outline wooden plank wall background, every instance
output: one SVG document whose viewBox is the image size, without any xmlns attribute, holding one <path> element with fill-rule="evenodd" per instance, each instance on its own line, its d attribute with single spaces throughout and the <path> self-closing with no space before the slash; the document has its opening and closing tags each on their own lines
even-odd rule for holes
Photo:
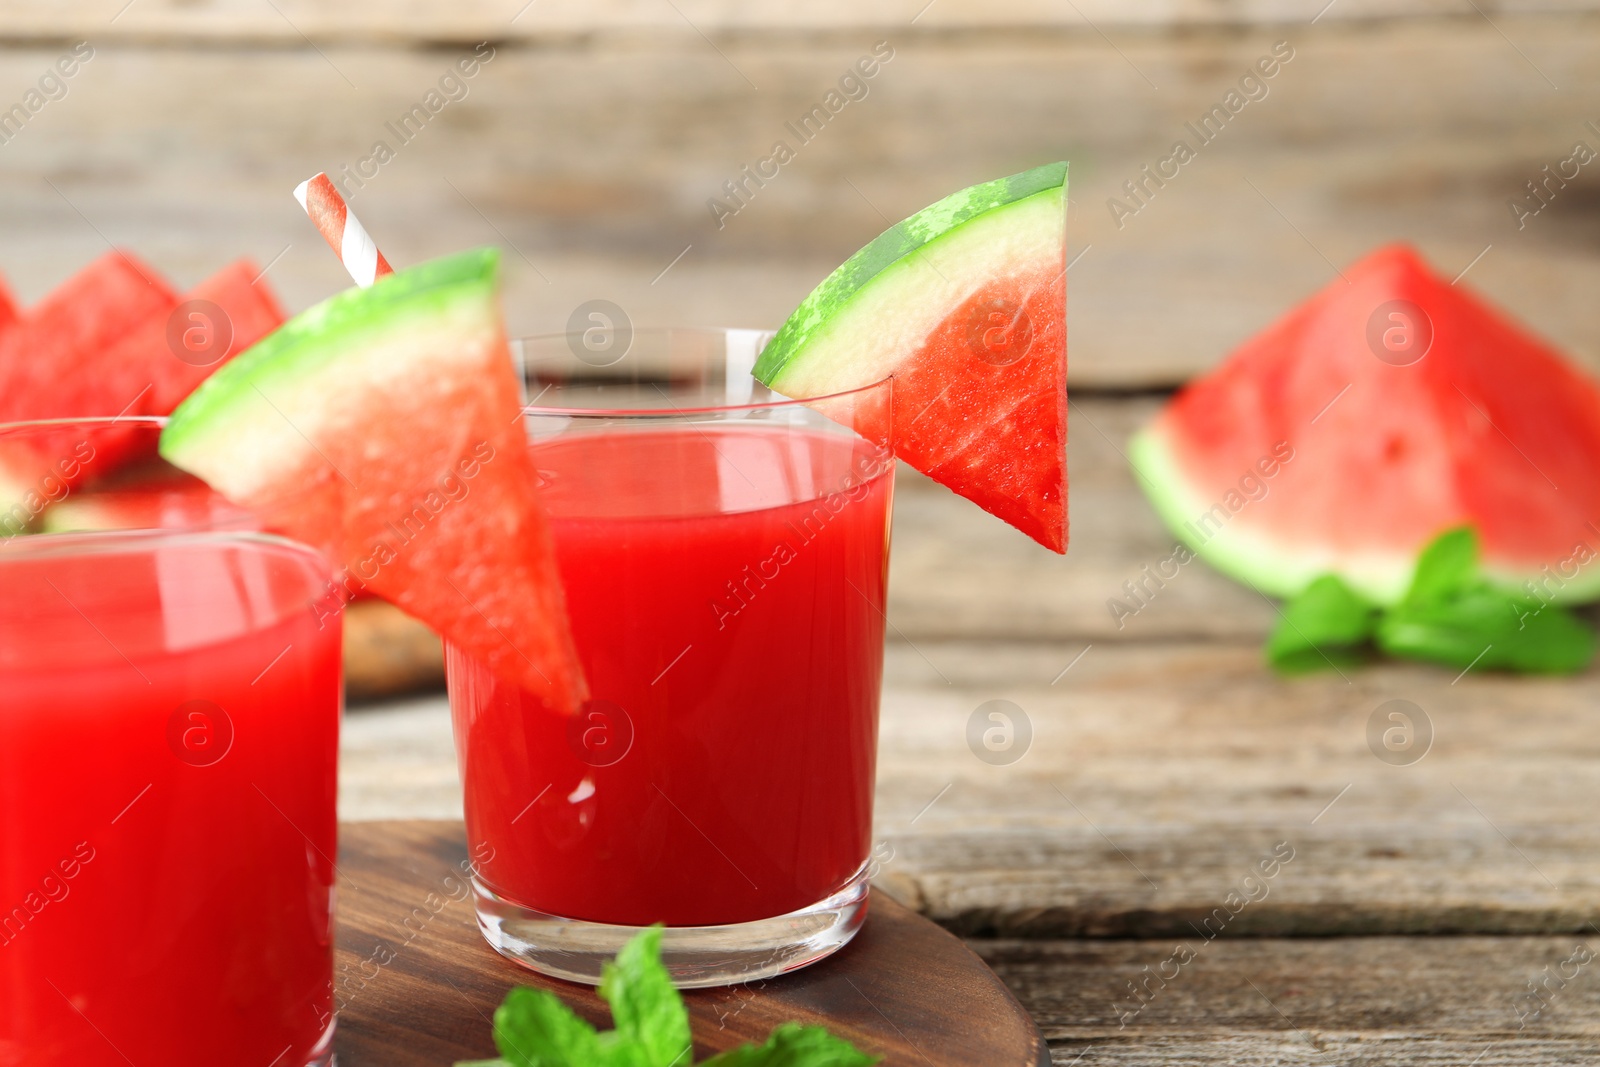
<svg viewBox="0 0 1600 1067">
<path fill-rule="evenodd" d="M 1583 138 L 1600 147 L 1600 36 L 1595 3 L 1337 0 L 1153 3 L 938 0 L 850 3 L 533 0 L 323 4 L 307 0 L 90 0 L 69 6 L 0 2 L 0 108 L 20 100 L 72 40 L 89 40 L 95 55 L 0 151 L 0 268 L 33 297 L 110 241 L 131 245 L 185 283 L 237 253 L 255 256 L 295 309 L 341 285 L 339 270 L 297 216 L 287 192 L 313 170 L 359 166 L 383 140 L 395 153 L 357 193 L 357 208 L 397 263 L 480 241 L 511 245 L 511 319 L 519 330 L 559 328 L 580 301 L 606 296 L 643 321 L 773 325 L 828 269 L 877 231 L 949 189 L 1060 156 L 1072 160 L 1072 383 L 1081 389 L 1167 387 L 1206 365 L 1353 258 L 1386 239 L 1413 239 L 1450 276 L 1472 264 L 1469 280 L 1589 363 L 1600 368 L 1600 318 L 1590 312 L 1600 276 L 1600 164 L 1586 169 L 1520 230 L 1506 203 Z M 705 202 L 757 160 L 879 40 L 895 51 L 855 101 L 719 229 Z M 1278 40 L 1294 53 L 1275 78 L 1136 215 L 1116 224 L 1106 202 L 1159 157 Z M 388 129 L 481 40 L 494 58 L 407 144 Z"/>
</svg>

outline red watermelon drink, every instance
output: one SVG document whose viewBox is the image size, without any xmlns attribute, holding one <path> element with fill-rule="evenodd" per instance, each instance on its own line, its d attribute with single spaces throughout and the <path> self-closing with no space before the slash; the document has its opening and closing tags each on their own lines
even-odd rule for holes
<svg viewBox="0 0 1600 1067">
<path fill-rule="evenodd" d="M 199 528 L 16 536 L 0 544 L 0 900 L 0 1063 L 39 1067 L 289 1065 L 324 1064 L 331 1050 L 335 781 L 340 695 L 340 628 L 319 624 L 309 605 L 327 583 L 327 563 L 306 547 L 257 532 Z M 64 446 L 80 460 L 104 440 L 125 442 L 131 422 L 0 428 L 0 447 L 27 438 L 33 454 Z M 142 419 L 134 429 L 152 449 L 159 423 Z"/>
<path fill-rule="evenodd" d="M 960 191 L 917 213 L 871 242 L 824 281 L 774 336 L 751 331 L 638 333 L 596 312 L 590 330 L 522 346 L 534 407 L 522 412 L 498 301 L 498 255 L 482 249 L 419 264 L 328 299 L 227 364 L 174 412 L 160 454 L 297 539 L 331 548 L 347 570 L 339 585 L 385 596 L 444 636 L 469 832 L 478 862 L 478 921 L 494 948 L 533 969 L 589 983 L 643 924 L 664 922 L 663 960 L 680 986 L 742 982 L 805 966 L 848 942 L 864 917 L 878 690 L 881 669 L 892 453 L 1058 552 L 1067 546 L 1065 444 L 1065 164 L 1056 163 Z"/>
<path fill-rule="evenodd" d="M 758 340 L 751 332 L 636 331 L 625 360 L 604 368 L 605 384 L 593 385 L 595 354 L 575 335 L 522 342 L 540 404 L 529 410 L 532 450 L 579 657 L 592 697 L 573 715 L 539 699 L 452 646 L 447 660 L 470 839 L 490 858 L 477 868 L 480 919 L 497 949 L 542 971 L 591 981 L 635 927 L 666 923 L 665 958 L 680 985 L 720 984 L 805 964 L 848 941 L 864 915 L 884 626 L 892 462 L 887 450 L 844 426 L 724 371 Z M 888 415 L 890 390 L 886 381 L 834 398 L 835 411 L 877 425 Z"/>
</svg>

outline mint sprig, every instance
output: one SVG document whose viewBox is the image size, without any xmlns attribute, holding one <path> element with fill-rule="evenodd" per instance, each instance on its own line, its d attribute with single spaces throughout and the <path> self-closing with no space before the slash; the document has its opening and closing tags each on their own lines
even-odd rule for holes
<svg viewBox="0 0 1600 1067">
<path fill-rule="evenodd" d="M 603 970 L 599 993 L 611 1008 L 616 1029 L 599 1032 L 551 992 L 526 986 L 512 989 L 494 1015 L 494 1038 L 500 1059 L 458 1062 L 454 1067 L 691 1067 L 692 1041 L 687 1009 L 660 960 L 661 926 L 640 932 Z M 778 1027 L 763 1045 L 745 1045 L 703 1061 L 701 1067 L 870 1067 L 880 1061 L 820 1028 L 790 1023 Z"/>
<path fill-rule="evenodd" d="M 1269 639 L 1266 652 L 1269 660 L 1280 672 L 1291 674 L 1320 669 L 1329 665 L 1342 666 L 1359 662 L 1368 656 L 1368 648 L 1377 624 L 1377 609 L 1361 598 L 1336 576 L 1329 574 L 1317 578 L 1297 597 L 1286 605 L 1280 623 Z"/>
<path fill-rule="evenodd" d="M 1295 673 L 1358 661 L 1375 649 L 1391 656 L 1429 661 L 1464 670 L 1470 667 L 1532 673 L 1571 673 L 1585 668 L 1596 650 L 1596 634 L 1571 612 L 1551 602 L 1492 583 L 1480 572 L 1478 536 L 1471 527 L 1459 527 L 1442 533 L 1420 554 L 1410 587 L 1397 605 L 1383 610 L 1367 604 L 1335 575 L 1323 575 L 1285 605 L 1282 619 L 1269 639 L 1266 650 L 1269 663 L 1281 673 Z"/>
<path fill-rule="evenodd" d="M 701 1067 L 867 1067 L 878 1062 L 879 1058 L 866 1055 L 844 1040 L 834 1037 L 821 1027 L 805 1027 L 795 1023 L 786 1023 L 777 1028 L 762 1046 L 747 1045 L 721 1053 L 702 1063 Z"/>
<path fill-rule="evenodd" d="M 645 931 L 631 940 L 611 963 L 604 965 L 599 993 L 611 1008 L 619 1039 L 638 1048 L 647 1067 L 679 1067 L 692 1062 L 692 1042 L 689 1021 L 682 999 L 660 959 L 661 928 L 657 926 Z"/>
</svg>

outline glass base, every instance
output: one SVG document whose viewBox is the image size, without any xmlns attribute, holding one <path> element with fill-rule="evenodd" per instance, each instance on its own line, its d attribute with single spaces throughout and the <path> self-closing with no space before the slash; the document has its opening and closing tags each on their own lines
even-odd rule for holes
<svg viewBox="0 0 1600 1067">
<path fill-rule="evenodd" d="M 838 892 L 811 906 L 767 919 L 718 926 L 666 927 L 662 943 L 662 961 L 678 988 L 692 988 L 733 985 L 771 977 L 807 966 L 827 957 L 850 941 L 866 917 L 869 887 L 865 863 Z M 592 986 L 599 983 L 603 964 L 614 958 L 623 946 L 644 928 L 590 922 L 541 913 L 504 900 L 473 878 L 478 924 L 490 946 L 507 958 L 539 973 Z"/>
<path fill-rule="evenodd" d="M 335 1030 L 337 1023 L 336 1019 L 332 1019 L 314 1049 L 305 1067 L 337 1067 L 334 1045 Z"/>
</svg>

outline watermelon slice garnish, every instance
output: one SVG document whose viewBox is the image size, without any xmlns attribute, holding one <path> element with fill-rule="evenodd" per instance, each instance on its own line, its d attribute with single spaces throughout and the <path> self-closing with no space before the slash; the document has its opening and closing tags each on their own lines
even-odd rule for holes
<svg viewBox="0 0 1600 1067">
<path fill-rule="evenodd" d="M 587 694 L 569 629 L 549 530 L 539 507 L 521 412 L 520 392 L 498 306 L 498 253 L 482 249 L 435 260 L 336 295 L 302 314 L 218 371 L 178 407 L 161 439 L 161 455 L 261 517 L 266 526 L 328 551 L 352 581 L 395 603 L 499 674 L 563 709 L 574 709 Z"/>
<path fill-rule="evenodd" d="M 755 368 L 756 377 L 783 395 L 818 399 L 894 377 L 892 426 L 856 426 L 872 440 L 889 440 L 897 457 L 1060 553 L 1067 547 L 1065 229 L 1067 164 L 1055 163 L 960 191 L 920 211 L 859 250 L 810 294 L 767 345 Z"/>
<path fill-rule="evenodd" d="M 1600 596 L 1600 567 L 1588 565 L 1600 548 L 1600 389 L 1559 353 L 1466 289 L 1433 272 L 1413 249 L 1399 244 L 1376 251 L 1230 355 L 1216 370 L 1186 387 L 1134 441 L 1130 456 L 1155 507 L 1177 535 L 1220 570 L 1276 595 L 1295 596 L 1322 574 L 1334 574 L 1375 603 L 1394 604 L 1404 594 L 1423 547 L 1446 529 L 1465 525 L 1478 531 L 1486 576 L 1519 587 L 1531 580 L 1547 599 L 1578 601 Z"/>
</svg>

